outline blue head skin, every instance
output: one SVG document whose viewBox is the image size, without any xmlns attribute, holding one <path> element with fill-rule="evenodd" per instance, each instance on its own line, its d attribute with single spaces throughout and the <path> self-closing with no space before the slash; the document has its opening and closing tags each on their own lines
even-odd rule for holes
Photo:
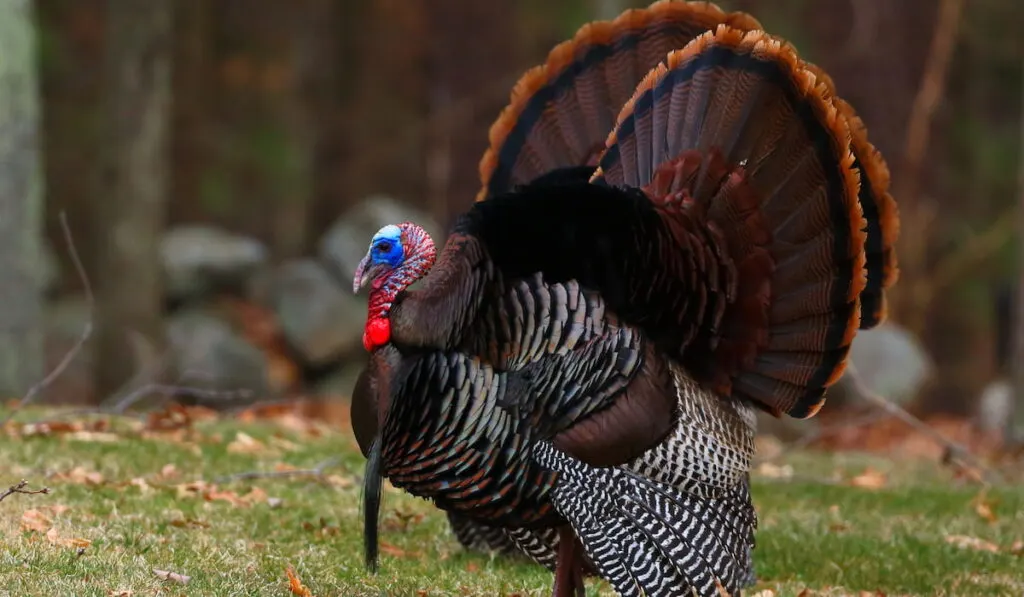
<svg viewBox="0 0 1024 597">
<path fill-rule="evenodd" d="M 357 292 L 371 280 L 378 279 L 388 270 L 394 270 L 399 268 L 405 260 L 405 250 L 402 240 L 402 229 L 396 225 L 388 225 L 381 228 L 372 238 L 367 254 L 360 263 L 355 274 L 353 282 L 353 291 Z"/>
</svg>

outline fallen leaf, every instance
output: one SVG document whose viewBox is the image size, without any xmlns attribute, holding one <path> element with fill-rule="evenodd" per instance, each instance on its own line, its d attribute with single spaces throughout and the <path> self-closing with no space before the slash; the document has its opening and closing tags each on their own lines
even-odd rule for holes
<svg viewBox="0 0 1024 597">
<path fill-rule="evenodd" d="M 754 594 L 750 597 L 775 597 L 775 592 L 770 589 L 765 589 Z"/>
<path fill-rule="evenodd" d="M 96 471 L 92 471 L 88 470 L 82 466 L 77 466 L 66 473 L 60 473 L 56 475 L 57 478 L 63 480 L 76 484 L 95 485 L 101 485 L 104 481 L 104 476 L 100 473 Z"/>
<path fill-rule="evenodd" d="M 302 597 L 313 597 L 309 588 L 304 585 L 295 573 L 292 567 L 288 565 L 286 572 L 289 582 L 289 588 L 292 594 L 301 596 Z"/>
<path fill-rule="evenodd" d="M 144 478 L 138 477 L 134 478 L 130 481 L 130 485 L 138 488 L 142 494 L 147 494 L 153 491 L 153 489 L 147 482 Z"/>
<path fill-rule="evenodd" d="M 151 570 L 156 577 L 162 580 L 175 582 L 181 584 L 189 584 L 191 577 L 181 574 L 169 571 L 161 570 L 155 568 Z"/>
<path fill-rule="evenodd" d="M 758 466 L 756 470 L 759 475 L 769 478 L 792 478 L 794 471 L 792 466 L 788 464 L 780 466 L 769 462 L 763 462 Z"/>
<path fill-rule="evenodd" d="M 266 446 L 258 440 L 243 432 L 237 432 L 234 440 L 227 445 L 227 452 L 237 454 L 252 454 L 266 451 Z"/>
<path fill-rule="evenodd" d="M 1012 555 L 1024 556 L 1024 540 L 1016 540 L 1011 546 L 1009 550 Z"/>
<path fill-rule="evenodd" d="M 174 478 L 178 476 L 178 471 L 176 467 L 172 462 L 163 466 L 158 476 L 160 479 L 167 480 Z"/>
<path fill-rule="evenodd" d="M 96 431 L 82 430 L 69 433 L 66 437 L 70 440 L 85 442 L 106 443 L 113 443 L 121 440 L 120 436 L 113 433 Z"/>
<path fill-rule="evenodd" d="M 58 433 L 68 433 L 84 429 L 82 424 L 77 422 L 55 421 L 47 421 L 49 422 L 27 423 L 21 427 L 20 433 L 22 437 L 47 436 Z"/>
<path fill-rule="evenodd" d="M 183 519 L 175 519 L 169 522 L 170 525 L 180 528 L 192 527 L 199 528 L 209 528 L 211 524 L 192 518 L 187 518 Z"/>
<path fill-rule="evenodd" d="M 130 590 L 108 590 L 107 597 L 134 597 L 134 591 Z"/>
<path fill-rule="evenodd" d="M 380 551 L 391 556 L 401 558 L 418 558 L 422 555 L 417 551 L 408 551 L 394 545 L 381 541 L 379 544 Z"/>
<path fill-rule="evenodd" d="M 354 481 L 351 477 L 347 477 L 335 474 L 326 476 L 327 483 L 339 488 L 348 488 L 354 486 Z"/>
<path fill-rule="evenodd" d="M 472 573 L 478 572 L 479 568 L 478 564 L 475 563 L 477 562 L 469 561 L 465 567 L 465 571 Z"/>
<path fill-rule="evenodd" d="M 39 510 L 35 509 L 29 509 L 24 512 L 21 519 L 21 528 L 25 531 L 36 532 L 44 535 L 50 528 L 51 524 L 51 519 Z"/>
<path fill-rule="evenodd" d="M 979 538 L 961 535 L 952 535 L 945 538 L 946 542 L 961 548 L 971 549 L 996 553 L 1000 551 L 998 546 L 988 541 Z"/>
<path fill-rule="evenodd" d="M 849 483 L 853 486 L 866 489 L 879 489 L 885 487 L 887 483 L 887 478 L 885 474 L 870 467 L 868 467 L 865 471 L 851 479 Z"/>
<path fill-rule="evenodd" d="M 269 443 L 275 447 L 279 448 L 286 451 L 297 451 L 301 449 L 299 445 L 282 437 L 275 436 L 270 437 Z"/>
<path fill-rule="evenodd" d="M 990 523 L 996 523 L 996 516 L 994 512 L 993 505 L 987 498 L 987 495 L 984 489 L 978 493 L 972 501 L 975 513 L 980 517 Z"/>
<path fill-rule="evenodd" d="M 51 528 L 46 534 L 46 539 L 52 544 L 67 547 L 73 547 L 79 549 L 85 549 L 91 545 L 91 541 L 86 539 L 78 538 L 61 537 L 56 528 Z"/>
</svg>

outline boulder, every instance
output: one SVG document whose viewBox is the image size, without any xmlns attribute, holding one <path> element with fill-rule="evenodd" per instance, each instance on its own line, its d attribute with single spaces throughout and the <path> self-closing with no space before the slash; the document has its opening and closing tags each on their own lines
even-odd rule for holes
<svg viewBox="0 0 1024 597">
<path fill-rule="evenodd" d="M 167 296 L 171 301 L 182 302 L 204 297 L 220 291 L 244 292 L 249 278 L 267 263 L 268 253 L 264 245 L 257 240 L 207 225 L 189 225 L 175 227 L 167 231 L 161 241 L 161 256 Z"/>
<path fill-rule="evenodd" d="M 321 264 L 307 258 L 285 262 L 274 271 L 269 288 L 270 303 L 286 340 L 308 366 L 320 367 L 342 359 L 361 349 L 361 337 L 366 315 L 366 297 L 353 295 L 350 288 L 342 288 L 336 279 Z"/>
<path fill-rule="evenodd" d="M 272 393 L 268 379 L 269 365 L 266 355 L 258 348 L 251 344 L 227 322 L 211 312 L 196 308 L 190 308 L 177 313 L 168 320 L 166 330 L 168 343 L 174 366 L 181 378 L 177 385 L 225 392 L 224 396 L 209 398 L 197 397 L 194 401 L 200 403 L 208 403 L 212 406 L 235 406 L 242 403 L 269 398 Z"/>
<path fill-rule="evenodd" d="M 373 195 L 363 200 L 340 216 L 327 231 L 319 242 L 318 253 L 320 259 L 339 279 L 350 284 L 358 264 L 365 255 L 372 235 L 383 226 L 408 221 L 412 221 L 422 226 L 440 246 L 445 241 L 444 230 L 429 214 L 422 210 L 384 195 Z"/>
</svg>

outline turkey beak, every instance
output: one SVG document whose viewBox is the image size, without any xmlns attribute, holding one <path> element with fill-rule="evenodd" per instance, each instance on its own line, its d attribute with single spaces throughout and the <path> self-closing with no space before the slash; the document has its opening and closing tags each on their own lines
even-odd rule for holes
<svg viewBox="0 0 1024 597">
<path fill-rule="evenodd" d="M 370 254 L 368 253 L 360 262 L 355 272 L 353 280 L 353 293 L 358 294 L 361 289 L 370 281 L 378 275 L 386 267 L 382 264 L 372 264 Z"/>
</svg>

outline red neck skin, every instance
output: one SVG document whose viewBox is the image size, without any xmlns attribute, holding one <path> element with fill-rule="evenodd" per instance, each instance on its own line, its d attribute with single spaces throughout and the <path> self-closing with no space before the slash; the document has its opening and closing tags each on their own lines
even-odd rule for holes
<svg viewBox="0 0 1024 597">
<path fill-rule="evenodd" d="M 436 248 L 430 236 L 419 225 L 408 222 L 398 225 L 402 229 L 403 249 L 406 257 L 400 266 L 372 280 L 368 303 L 368 315 L 364 330 L 363 339 L 364 347 L 369 353 L 390 341 L 390 326 L 389 313 L 395 299 L 400 292 L 425 275 L 434 264 L 436 257 Z"/>
</svg>

